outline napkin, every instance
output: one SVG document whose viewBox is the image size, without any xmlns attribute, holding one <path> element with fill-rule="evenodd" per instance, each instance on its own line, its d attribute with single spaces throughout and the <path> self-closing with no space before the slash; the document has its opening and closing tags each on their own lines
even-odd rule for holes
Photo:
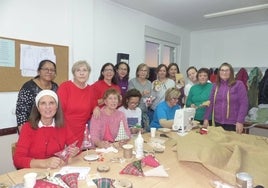
<svg viewBox="0 0 268 188">
<path fill-rule="evenodd" d="M 160 165 L 158 161 L 151 155 L 148 155 L 146 156 L 141 160 L 143 164 L 153 167 L 158 167 Z"/>
<path fill-rule="evenodd" d="M 126 174 L 138 176 L 144 176 L 142 168 L 141 160 L 137 160 L 139 161 L 135 161 L 127 165 L 120 173 L 121 174 Z"/>
<path fill-rule="evenodd" d="M 67 162 L 68 158 L 69 160 L 70 154 L 69 149 L 72 148 L 76 147 L 76 145 L 78 142 L 79 141 L 75 141 L 75 142 L 71 144 L 62 150 L 58 152 L 57 151 L 54 155 L 58 157 L 64 161 L 65 162 Z"/>
<path fill-rule="evenodd" d="M 62 175 L 61 178 L 70 188 L 78 188 L 78 179 L 79 173 L 70 173 L 68 174 Z"/>
<path fill-rule="evenodd" d="M 112 146 L 111 146 L 107 148 L 97 148 L 95 151 L 98 153 L 110 153 L 108 152 L 118 153 L 118 150 Z"/>
<path fill-rule="evenodd" d="M 36 180 L 36 185 L 35 183 L 34 188 L 62 188 L 62 186 L 55 184 L 46 180 L 45 180 L 39 179 L 41 180 Z"/>
<path fill-rule="evenodd" d="M 113 188 L 113 182 L 115 181 L 109 178 L 100 178 L 98 179 L 93 179 L 93 181 L 97 186 L 99 188 Z"/>
<path fill-rule="evenodd" d="M 149 176 L 162 177 L 168 177 L 168 175 L 166 171 L 162 165 L 161 165 L 157 167 L 149 170 L 145 172 L 144 173 L 145 176 Z"/>
</svg>

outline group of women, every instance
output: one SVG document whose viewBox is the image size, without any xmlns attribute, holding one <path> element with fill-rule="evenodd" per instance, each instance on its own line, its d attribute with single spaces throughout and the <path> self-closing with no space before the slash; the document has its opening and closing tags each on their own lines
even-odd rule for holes
<svg viewBox="0 0 268 188">
<path fill-rule="evenodd" d="M 131 136 L 132 128 L 138 125 L 147 130 L 151 127 L 161 127 L 172 128 L 175 111 L 184 106 L 196 108 L 196 119 L 206 126 L 214 120 L 216 126 L 221 126 L 227 130 L 233 130 L 241 133 L 243 129 L 244 118 L 248 107 L 247 94 L 244 85 L 234 79 L 234 71 L 229 63 L 223 63 L 220 67 L 216 82 L 213 86 L 209 81 L 209 71 L 205 67 L 198 70 L 194 67 L 189 67 L 187 71 L 189 82 L 186 86 L 177 64 L 172 63 L 168 66 L 161 64 L 156 68 L 157 79 L 152 82 L 148 80 L 149 74 L 149 68 L 145 63 L 137 66 L 135 78 L 129 80 L 130 69 L 128 63 L 120 62 L 115 66 L 111 63 L 107 63 L 102 66 L 98 81 L 91 85 L 87 84 L 91 70 L 89 64 L 85 61 L 79 61 L 73 64 L 72 68 L 73 80 L 66 81 L 59 86 L 52 81 L 56 75 L 56 64 L 49 60 L 44 60 L 39 63 L 38 76 L 23 85 L 18 95 L 16 111 L 18 129 L 20 134 L 15 153 L 13 157 L 15 166 L 19 168 L 32 167 L 55 168 L 59 167 L 67 162 L 65 158 L 55 157 L 56 153 L 62 150 L 67 150 L 68 158 L 77 155 L 81 150 L 86 124 L 90 124 L 90 138 L 93 145 L 97 147 L 109 147 L 111 142 L 118 141 L 118 135 L 122 133 L 122 128 L 125 135 L 121 141 L 126 142 Z"/>
</svg>

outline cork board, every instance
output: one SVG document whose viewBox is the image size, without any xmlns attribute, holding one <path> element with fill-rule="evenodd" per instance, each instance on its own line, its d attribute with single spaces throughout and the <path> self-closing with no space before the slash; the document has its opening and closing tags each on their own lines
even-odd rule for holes
<svg viewBox="0 0 268 188">
<path fill-rule="evenodd" d="M 15 42 L 15 67 L 6 67 L 0 66 L 0 92 L 6 92 L 19 91 L 23 84 L 27 81 L 31 79 L 33 77 L 24 77 L 21 75 L 20 66 L 20 45 L 22 44 L 38 46 L 53 47 L 56 57 L 57 75 L 54 81 L 58 84 L 58 85 L 67 80 L 68 80 L 68 68 L 69 60 L 68 62 L 69 52 L 69 48 L 70 47 L 66 46 L 44 43 L 30 41 L 15 39 L 10 38 L 0 37 L 1 39 L 5 39 L 14 40 Z"/>
</svg>

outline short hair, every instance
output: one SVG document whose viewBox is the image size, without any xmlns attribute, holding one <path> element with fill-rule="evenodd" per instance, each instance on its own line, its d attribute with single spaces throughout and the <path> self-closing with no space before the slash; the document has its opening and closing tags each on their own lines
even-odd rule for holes
<svg viewBox="0 0 268 188">
<path fill-rule="evenodd" d="M 79 67 L 83 66 L 84 65 L 85 65 L 89 73 L 91 72 L 91 68 L 89 64 L 86 62 L 88 61 L 82 60 L 75 62 L 72 67 L 72 74 L 74 75 L 76 70 L 80 68 Z"/>
<path fill-rule="evenodd" d="M 144 63 L 142 63 L 138 65 L 136 71 L 136 77 L 140 76 L 138 74 L 138 73 L 144 66 L 145 68 L 146 66 L 147 72 L 146 78 L 149 78 L 149 67 Z"/>
<path fill-rule="evenodd" d="M 41 119 L 41 115 L 37 107 L 37 104 L 34 103 L 34 104 L 31 111 L 29 118 L 29 122 L 30 122 L 32 128 L 34 129 L 38 129 L 38 124 Z M 54 116 L 55 122 L 55 127 L 62 127 L 64 126 L 63 113 L 60 101 L 58 101 L 57 110 Z"/>
<path fill-rule="evenodd" d="M 120 102 L 120 98 L 121 98 L 119 91 L 113 88 L 110 88 L 106 90 L 103 96 L 104 101 L 106 99 L 111 95 L 117 95 L 118 99 L 119 103 Z"/>
<path fill-rule="evenodd" d="M 165 92 L 165 101 L 168 101 L 173 98 L 179 98 L 181 94 L 180 90 L 178 88 L 174 87 L 170 88 Z"/>
<path fill-rule="evenodd" d="M 130 98 L 134 97 L 138 97 L 139 99 L 139 101 L 142 97 L 142 96 L 139 90 L 138 90 L 134 88 L 129 90 L 128 90 L 123 98 L 122 103 L 122 105 L 126 108 L 128 108 L 128 104 L 127 103 L 129 99 L 130 101 Z"/>
<path fill-rule="evenodd" d="M 188 78 L 188 74 L 189 70 L 193 69 L 197 72 L 198 71 L 196 67 L 192 66 L 191 66 L 186 70 L 186 74 Z"/>
<path fill-rule="evenodd" d="M 197 79 L 198 79 L 199 74 L 204 73 L 206 73 L 208 77 L 209 80 L 210 78 L 210 70 L 207 68 L 200 68 L 197 72 L 197 76 L 196 74 Z"/>
</svg>

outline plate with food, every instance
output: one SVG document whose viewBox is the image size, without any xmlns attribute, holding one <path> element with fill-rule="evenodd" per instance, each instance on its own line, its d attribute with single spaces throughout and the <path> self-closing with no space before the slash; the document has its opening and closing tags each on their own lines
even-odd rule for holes
<svg viewBox="0 0 268 188">
<path fill-rule="evenodd" d="M 160 128 L 158 129 L 161 133 L 162 132 L 166 133 L 171 132 L 171 129 L 167 128 Z"/>
</svg>

